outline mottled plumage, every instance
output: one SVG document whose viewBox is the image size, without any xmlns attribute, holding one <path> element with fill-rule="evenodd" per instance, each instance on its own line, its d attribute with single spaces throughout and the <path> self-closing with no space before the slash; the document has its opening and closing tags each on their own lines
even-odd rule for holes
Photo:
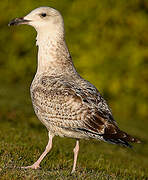
<svg viewBox="0 0 148 180">
<path fill-rule="evenodd" d="M 38 168 L 41 161 L 51 148 L 52 146 L 52 138 L 56 135 L 63 137 L 65 136 L 77 139 L 76 147 L 74 149 L 74 163 L 72 172 L 76 171 L 75 170 L 79 147 L 78 139 L 90 139 L 92 138 L 115 144 L 118 144 L 130 147 L 129 142 L 139 142 L 137 139 L 120 130 L 112 115 L 112 113 L 106 102 L 96 88 L 90 83 L 82 78 L 75 69 L 69 52 L 64 39 L 64 29 L 63 18 L 57 10 L 47 7 L 43 7 L 36 9 L 23 18 L 18 18 L 12 21 L 9 25 L 22 24 L 28 24 L 36 28 L 37 34 L 37 44 L 39 48 L 38 57 L 38 65 L 37 72 L 30 88 L 32 101 L 35 112 L 40 121 L 45 125 L 49 132 L 49 141 L 45 150 L 38 160 L 32 166 L 28 166 L 24 168 Z"/>
<path fill-rule="evenodd" d="M 64 136 L 75 138 L 93 138 L 102 140 L 123 145 L 130 146 L 126 141 L 132 142 L 136 142 L 136 139 L 128 135 L 119 129 L 106 102 L 95 87 L 87 81 L 83 79 L 77 74 L 71 76 L 63 73 L 63 74 L 59 76 L 55 75 L 42 75 L 35 78 L 32 84 L 31 89 L 31 95 L 34 108 L 36 113 L 38 117 L 51 133 L 55 135 Z"/>
</svg>

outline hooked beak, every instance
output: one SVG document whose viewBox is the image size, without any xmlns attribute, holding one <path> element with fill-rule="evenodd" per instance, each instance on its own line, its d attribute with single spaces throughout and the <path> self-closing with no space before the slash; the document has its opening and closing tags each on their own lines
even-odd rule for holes
<svg viewBox="0 0 148 180">
<path fill-rule="evenodd" d="M 27 23 L 31 21 L 29 20 L 24 19 L 24 17 L 22 18 L 16 18 L 10 21 L 8 25 L 9 26 L 13 26 L 23 24 L 29 24 Z"/>
</svg>

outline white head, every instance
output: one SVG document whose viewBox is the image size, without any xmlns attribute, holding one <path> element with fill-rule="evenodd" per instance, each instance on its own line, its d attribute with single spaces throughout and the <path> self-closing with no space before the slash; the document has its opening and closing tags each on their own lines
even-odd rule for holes
<svg viewBox="0 0 148 180">
<path fill-rule="evenodd" d="M 27 15 L 22 18 L 17 18 L 13 20 L 9 23 L 10 27 L 12 25 L 16 25 L 25 24 L 33 26 L 36 30 L 39 33 L 44 31 L 45 33 L 48 32 L 56 32 L 65 34 L 64 33 L 64 26 L 63 19 L 59 11 L 56 10 L 52 8 L 48 7 L 40 7 L 32 11 Z"/>
<path fill-rule="evenodd" d="M 57 69 L 61 67 L 62 67 L 63 69 L 61 61 L 62 62 L 66 63 L 70 56 L 66 44 L 64 40 L 64 24 L 63 19 L 59 11 L 49 7 L 41 7 L 32 11 L 27 15 L 22 18 L 17 18 L 13 20 L 9 23 L 9 26 L 16 25 L 25 24 L 33 26 L 36 29 L 37 33 L 37 40 L 36 44 L 39 46 L 38 57 L 38 67 L 37 71 L 38 73 L 42 73 L 44 71 L 49 71 L 49 67 L 51 68 L 52 66 L 53 70 Z"/>
</svg>

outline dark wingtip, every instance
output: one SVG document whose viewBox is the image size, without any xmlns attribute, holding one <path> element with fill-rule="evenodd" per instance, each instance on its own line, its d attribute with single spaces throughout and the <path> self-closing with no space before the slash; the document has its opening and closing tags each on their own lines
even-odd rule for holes
<svg viewBox="0 0 148 180">
<path fill-rule="evenodd" d="M 131 148 L 133 147 L 128 143 L 132 142 L 130 143 L 141 143 L 141 141 L 139 139 L 132 136 L 123 131 L 122 131 L 118 128 L 115 126 L 116 127 L 109 125 L 108 126 L 105 130 L 105 135 L 104 133 L 103 137 L 105 140 L 110 142 L 114 144 L 118 144 Z"/>
<path fill-rule="evenodd" d="M 128 142 L 137 143 L 141 143 L 141 141 L 137 138 L 130 136 L 132 135 L 126 134 L 127 135 L 126 139 Z"/>
<path fill-rule="evenodd" d="M 139 144 L 142 143 L 139 139 L 135 138 L 135 141 L 134 142 Z"/>
</svg>

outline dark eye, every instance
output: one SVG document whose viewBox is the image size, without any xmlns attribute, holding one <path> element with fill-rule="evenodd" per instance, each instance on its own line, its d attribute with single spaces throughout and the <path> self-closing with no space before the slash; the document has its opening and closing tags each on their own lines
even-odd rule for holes
<svg viewBox="0 0 148 180">
<path fill-rule="evenodd" d="M 46 13 L 42 13 L 41 15 L 42 17 L 46 17 L 48 15 Z"/>
</svg>

